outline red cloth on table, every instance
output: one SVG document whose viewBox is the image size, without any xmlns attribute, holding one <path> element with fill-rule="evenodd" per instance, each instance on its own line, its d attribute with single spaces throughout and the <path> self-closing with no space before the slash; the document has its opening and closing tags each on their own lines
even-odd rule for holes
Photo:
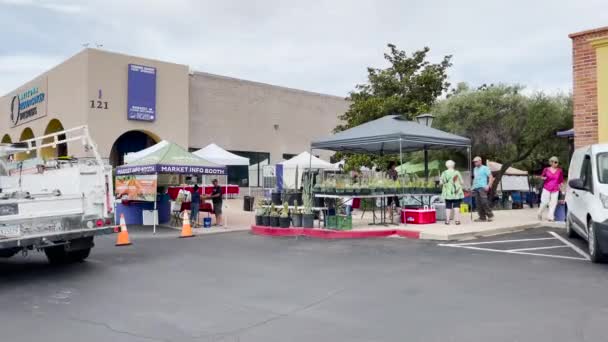
<svg viewBox="0 0 608 342">
<path fill-rule="evenodd" d="M 235 194 L 239 195 L 240 190 L 238 185 L 228 185 L 228 187 L 226 190 L 226 186 L 221 185 L 223 186 L 220 186 L 222 195 L 223 194 L 230 194 L 228 195 Z M 213 186 L 211 186 L 207 185 L 203 187 L 206 195 L 211 195 L 213 190 Z"/>
<path fill-rule="evenodd" d="M 213 207 L 211 203 L 203 202 L 201 202 L 199 206 L 199 211 L 202 212 L 213 212 Z M 181 208 L 180 211 L 189 210 L 191 209 L 191 202 L 185 202 L 181 204 Z"/>
</svg>

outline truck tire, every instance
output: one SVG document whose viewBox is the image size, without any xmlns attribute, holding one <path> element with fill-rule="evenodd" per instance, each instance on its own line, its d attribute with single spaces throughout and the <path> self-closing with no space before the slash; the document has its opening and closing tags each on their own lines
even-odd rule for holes
<svg viewBox="0 0 608 342">
<path fill-rule="evenodd" d="M 67 262 L 67 253 L 63 245 L 58 246 L 50 247 L 44 249 L 47 259 L 51 264 L 62 264 Z"/>
<path fill-rule="evenodd" d="M 66 258 L 67 262 L 83 262 L 90 254 L 91 248 L 87 248 L 89 249 L 83 249 L 74 251 L 66 252 Z"/>
<path fill-rule="evenodd" d="M 21 248 L 10 248 L 6 249 L 0 250 L 0 258 L 9 258 L 15 255 L 16 254 L 20 251 L 21 251 Z"/>
<path fill-rule="evenodd" d="M 52 264 L 60 264 L 80 262 L 84 261 L 89 256 L 91 249 L 94 245 L 93 241 L 93 237 L 84 237 L 70 240 L 68 245 L 60 245 L 46 248 L 45 251 L 48 261 Z"/>
</svg>

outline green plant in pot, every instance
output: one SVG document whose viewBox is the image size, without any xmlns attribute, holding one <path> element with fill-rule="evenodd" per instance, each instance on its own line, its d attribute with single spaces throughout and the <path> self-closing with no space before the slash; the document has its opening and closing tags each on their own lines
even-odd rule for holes
<svg viewBox="0 0 608 342">
<path fill-rule="evenodd" d="M 289 206 L 287 202 L 283 202 L 283 207 L 280 214 L 279 221 L 279 226 L 282 228 L 289 228 L 290 224 L 289 210 Z"/>
<path fill-rule="evenodd" d="M 255 225 L 258 226 L 263 226 L 263 218 L 265 214 L 265 209 L 263 206 L 264 201 L 259 201 L 256 207 L 255 216 Z"/>
<path fill-rule="evenodd" d="M 280 226 L 280 222 L 279 219 L 280 215 L 278 211 L 274 206 L 274 204 L 273 204 L 270 211 L 270 226 L 273 227 L 278 227 Z"/>
<path fill-rule="evenodd" d="M 377 192 L 377 182 L 374 180 L 370 180 L 369 187 L 369 193 L 374 194 Z"/>
<path fill-rule="evenodd" d="M 266 206 L 268 205 L 268 202 L 265 201 L 264 203 L 265 207 L 263 207 L 262 218 L 262 226 L 270 226 L 270 207 Z"/>
<path fill-rule="evenodd" d="M 293 227 L 302 227 L 302 219 L 303 213 L 302 215 L 302 210 L 299 209 L 291 213 L 292 223 Z"/>
<path fill-rule="evenodd" d="M 311 179 L 309 175 L 304 181 L 303 186 L 303 202 L 304 208 L 302 216 L 302 227 L 307 228 L 314 228 L 314 220 L 315 216 L 312 209 L 313 205 L 313 199 Z"/>
</svg>

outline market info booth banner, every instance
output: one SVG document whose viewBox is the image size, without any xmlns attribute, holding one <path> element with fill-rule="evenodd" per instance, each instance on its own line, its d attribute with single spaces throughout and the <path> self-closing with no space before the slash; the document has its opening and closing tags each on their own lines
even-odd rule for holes
<svg viewBox="0 0 608 342">
<path fill-rule="evenodd" d="M 124 176 L 115 176 L 115 189 L 117 197 L 131 201 L 145 201 L 152 202 L 156 200 L 157 180 L 157 175 L 128 175 Z"/>
</svg>

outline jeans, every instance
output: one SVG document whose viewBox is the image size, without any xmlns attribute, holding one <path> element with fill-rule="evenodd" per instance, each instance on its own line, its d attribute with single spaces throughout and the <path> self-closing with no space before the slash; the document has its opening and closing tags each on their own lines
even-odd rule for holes
<svg viewBox="0 0 608 342">
<path fill-rule="evenodd" d="M 198 216 L 200 205 L 200 203 L 192 202 L 191 205 L 191 213 L 190 217 L 191 221 L 191 224 L 196 225 L 198 221 Z"/>
<path fill-rule="evenodd" d="M 480 220 L 485 220 L 494 216 L 490 207 L 488 196 L 488 192 L 483 188 L 479 188 L 474 190 L 476 204 Z"/>
<path fill-rule="evenodd" d="M 538 216 L 542 218 L 542 213 L 547 206 L 549 208 L 547 216 L 547 220 L 554 220 L 554 216 L 559 197 L 559 191 L 554 192 L 550 192 L 543 188 L 541 196 L 541 202 L 539 206 Z"/>
</svg>

